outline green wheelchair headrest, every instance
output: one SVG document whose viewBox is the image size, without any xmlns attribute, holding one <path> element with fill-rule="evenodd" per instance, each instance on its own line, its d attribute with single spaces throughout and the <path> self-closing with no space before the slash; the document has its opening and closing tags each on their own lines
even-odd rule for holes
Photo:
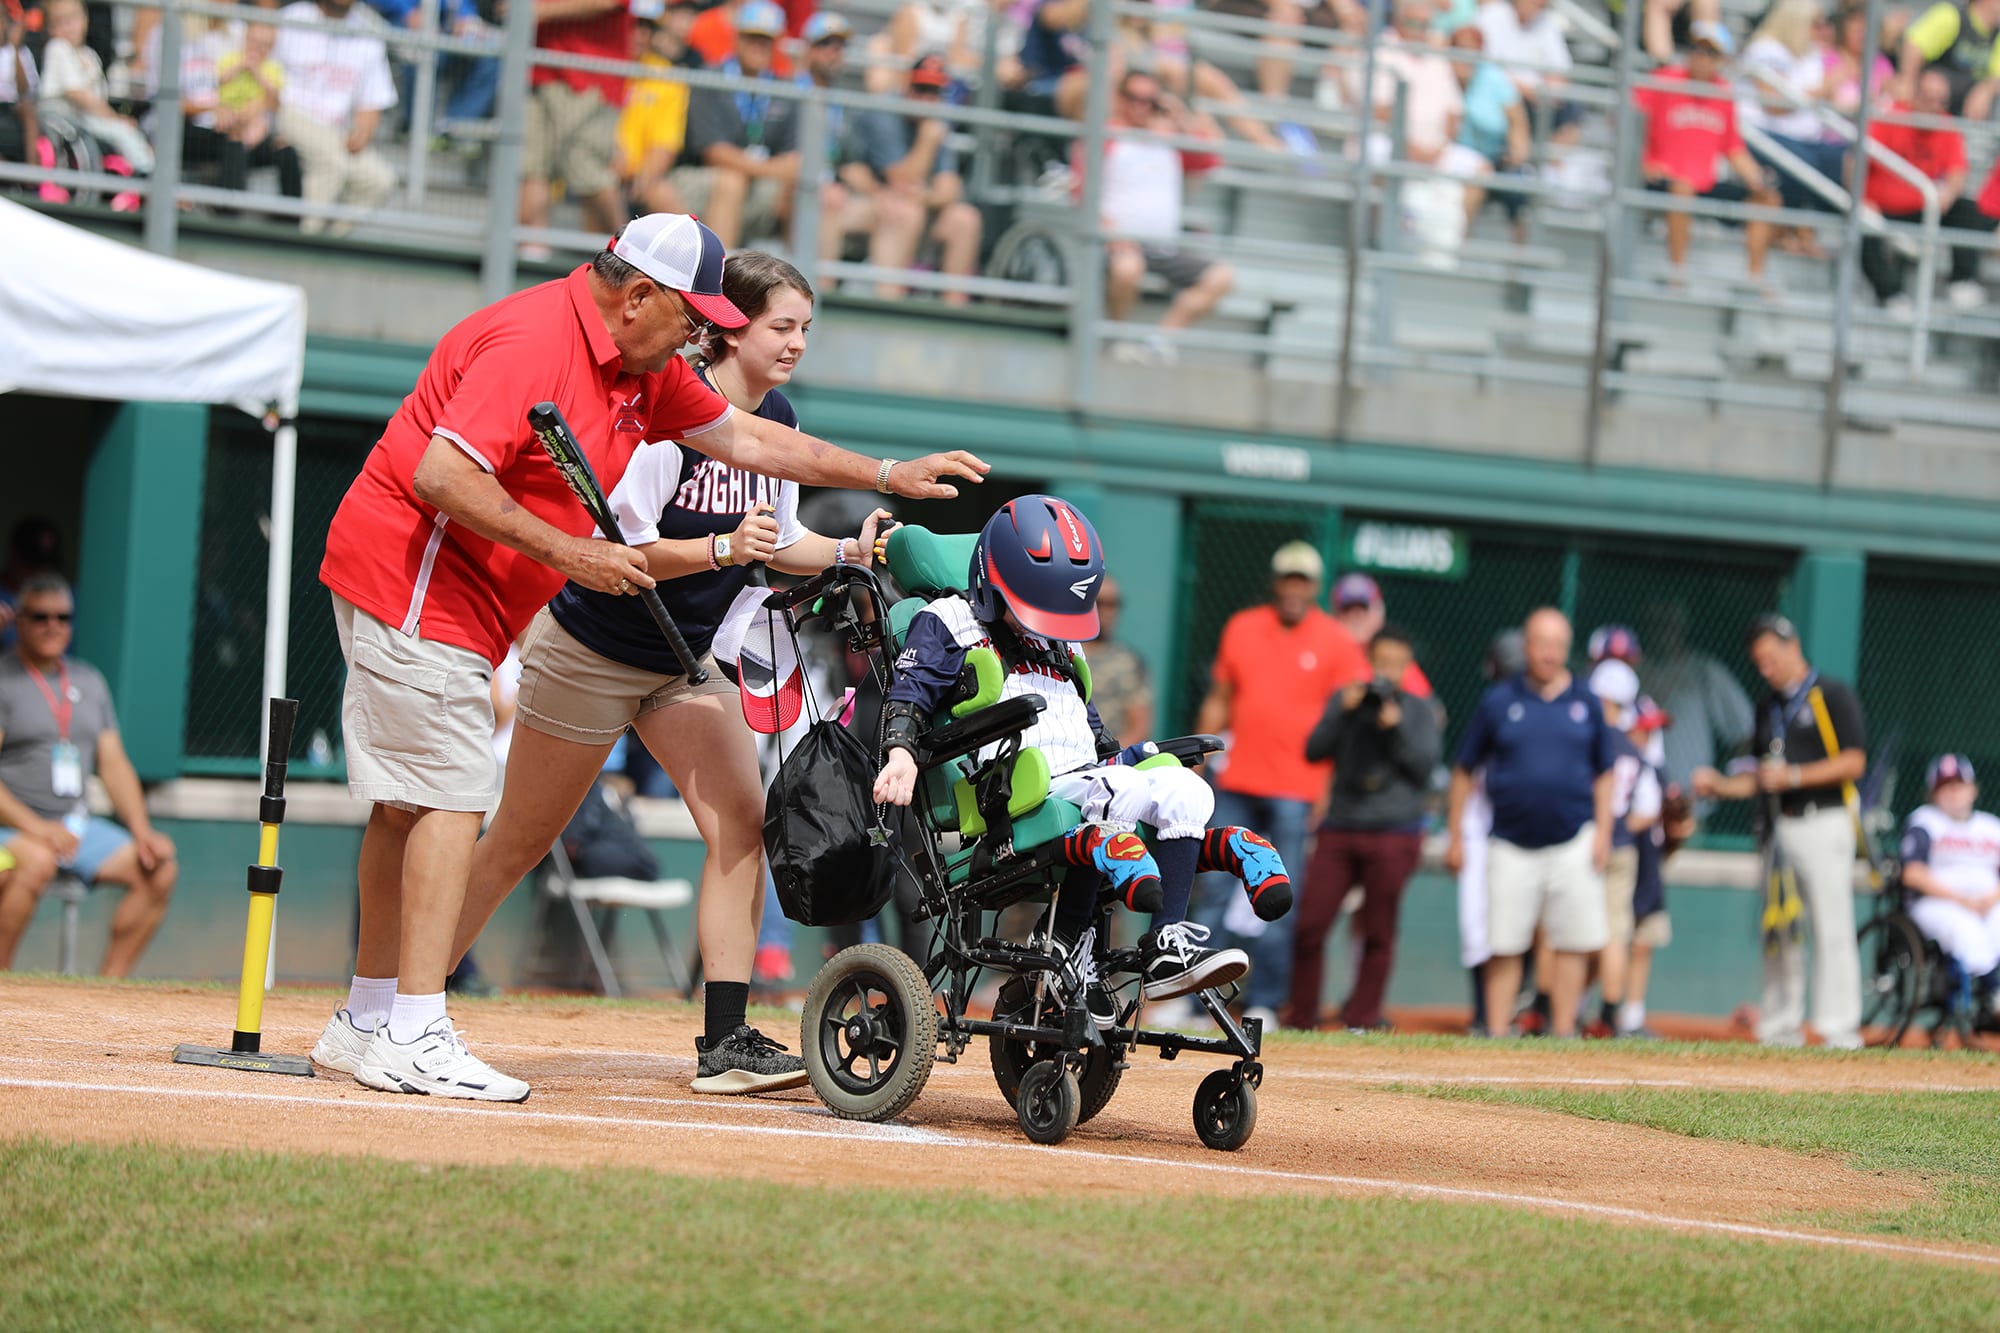
<svg viewBox="0 0 2000 1333">
<path fill-rule="evenodd" d="M 977 534 L 937 534 L 919 525 L 903 524 L 891 530 L 886 540 L 886 562 L 890 573 L 906 592 L 927 596 L 945 593 L 962 593 L 966 589 L 971 558 L 978 539 Z"/>
</svg>

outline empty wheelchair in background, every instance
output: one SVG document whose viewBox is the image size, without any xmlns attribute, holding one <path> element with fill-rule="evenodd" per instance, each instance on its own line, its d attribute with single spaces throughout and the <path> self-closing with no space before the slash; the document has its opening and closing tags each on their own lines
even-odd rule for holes
<svg viewBox="0 0 2000 1333">
<path fill-rule="evenodd" d="M 891 1120 L 917 1100 L 937 1060 L 954 1063 L 982 1038 L 996 1083 L 1030 1140 L 1056 1144 L 1111 1102 L 1132 1052 L 1148 1046 L 1170 1061 L 1186 1051 L 1229 1059 L 1201 1082 L 1191 1107 L 1197 1135 L 1210 1148 L 1233 1151 L 1248 1141 L 1256 1125 L 1262 1025 L 1233 1018 L 1226 1005 L 1234 990 L 1195 992 L 1221 1033 L 1213 1038 L 1145 1027 L 1138 950 L 1109 948 L 1112 895 L 1101 889 L 1093 915 L 1096 968 L 1118 1003 L 1116 1025 L 1102 1030 L 1090 1019 L 1080 994 L 1067 1004 L 1050 979 L 1064 961 L 1040 932 L 1025 945 L 996 938 L 998 913 L 1019 902 L 1048 899 L 1073 868 L 1063 859 L 1062 839 L 1083 820 L 1078 807 L 1051 796 L 1049 762 L 1020 738 L 1044 705 L 1038 697 L 1001 698 L 1002 666 L 991 649 L 973 649 L 953 700 L 920 737 L 918 795 L 889 841 L 896 874 L 911 877 L 919 892 L 918 918 L 934 923 L 922 961 L 884 944 L 860 944 L 826 962 L 809 989 L 801 1019 L 802 1052 L 814 1092 L 839 1117 L 869 1121 Z M 909 596 L 891 606 L 872 571 L 842 564 L 767 600 L 793 631 L 824 622 L 870 663 L 870 688 L 887 689 L 909 624 L 930 598 L 963 591 L 975 535 L 943 536 L 906 524 L 891 531 L 887 567 Z M 1221 744 L 1212 736 L 1161 742 L 1155 762 L 1192 765 Z M 990 975 L 1002 981 L 990 1018 L 972 1014 L 971 999 Z M 767 842 L 787 814 L 780 798 L 767 814 Z M 861 739 L 872 756 L 880 739 L 870 730 Z"/>
<path fill-rule="evenodd" d="M 1974 1033 L 1982 1028 L 1962 972 L 1937 943 L 1926 936 L 1908 911 L 1908 890 L 1902 886 L 1899 865 L 1884 865 L 1884 879 L 1873 916 L 1859 928 L 1858 939 L 1863 1007 L 1862 1028 L 1869 1046 L 1900 1047 L 1912 1029 L 1926 1030 L 1931 1047 L 1941 1046 L 1946 1033 L 1956 1033 L 1962 1046 L 1971 1046 Z"/>
</svg>

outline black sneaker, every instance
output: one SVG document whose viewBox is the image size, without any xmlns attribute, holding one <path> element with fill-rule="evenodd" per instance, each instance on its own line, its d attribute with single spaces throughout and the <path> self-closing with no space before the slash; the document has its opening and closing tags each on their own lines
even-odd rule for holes
<svg viewBox="0 0 2000 1333">
<path fill-rule="evenodd" d="M 1062 966 L 1052 976 L 1055 988 L 1066 1004 L 1076 995 L 1082 995 L 1086 1011 L 1094 1025 L 1102 1030 L 1115 1027 L 1118 1020 L 1118 1005 L 1115 997 L 1101 980 L 1094 956 L 1095 928 L 1090 926 L 1074 945 L 1066 945 L 1058 939 L 1052 942 L 1052 952 L 1062 960 Z"/>
<path fill-rule="evenodd" d="M 1185 921 L 1161 926 L 1141 939 L 1145 962 L 1142 969 L 1144 999 L 1151 1001 L 1169 999 L 1234 982 L 1249 973 L 1249 958 L 1240 948 L 1210 949 L 1199 945 L 1210 934 L 1208 927 Z"/>
<path fill-rule="evenodd" d="M 695 1039 L 699 1057 L 697 1075 L 690 1086 L 695 1093 L 740 1094 L 775 1091 L 802 1086 L 809 1079 L 802 1059 L 788 1053 L 788 1049 L 744 1024 L 712 1046 L 705 1037 Z"/>
</svg>

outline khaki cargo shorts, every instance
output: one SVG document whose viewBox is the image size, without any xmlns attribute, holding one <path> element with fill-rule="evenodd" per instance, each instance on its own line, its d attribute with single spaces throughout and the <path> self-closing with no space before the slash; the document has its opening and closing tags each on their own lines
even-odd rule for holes
<svg viewBox="0 0 2000 1333">
<path fill-rule="evenodd" d="M 702 655 L 701 664 L 709 673 L 705 683 L 693 686 L 684 675 L 665 675 L 613 661 L 578 641 L 558 624 L 546 607 L 538 612 L 521 642 L 521 677 L 517 705 L 518 724 L 563 740 L 586 745 L 611 745 L 640 715 L 705 695 L 735 695 L 738 688 L 721 674 L 711 653 Z"/>
<path fill-rule="evenodd" d="M 572 199 L 595 195 L 617 184 L 613 169 L 619 109 L 608 104 L 596 90 L 581 92 L 562 82 L 549 82 L 532 89 L 527 109 L 521 167 L 523 179 L 544 180 L 562 179 Z"/>
<path fill-rule="evenodd" d="M 1613 847 L 1610 853 L 1603 878 L 1608 939 L 1612 941 L 1630 942 L 1635 934 L 1634 900 L 1639 868 L 1639 855 L 1637 846 Z"/>
<path fill-rule="evenodd" d="M 1604 885 L 1592 864 L 1593 824 L 1586 823 L 1570 841 L 1545 848 L 1522 848 L 1495 837 L 1489 842 L 1487 871 L 1489 903 L 1488 934 L 1493 957 L 1521 956 L 1529 951 L 1536 926 L 1540 925 L 1550 946 L 1558 951 L 1589 953 L 1604 948 L 1608 940 Z"/>
<path fill-rule="evenodd" d="M 340 645 L 348 667 L 342 711 L 349 790 L 355 798 L 402 808 L 485 813 L 493 808 L 499 796 L 499 770 L 492 746 L 494 719 L 491 697 L 492 666 L 482 655 L 461 647 L 405 635 L 335 594 L 333 600 Z"/>
</svg>

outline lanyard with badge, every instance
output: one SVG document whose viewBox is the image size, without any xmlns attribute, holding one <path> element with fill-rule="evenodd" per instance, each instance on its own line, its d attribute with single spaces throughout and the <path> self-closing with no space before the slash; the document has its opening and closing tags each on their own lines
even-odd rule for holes
<svg viewBox="0 0 2000 1333">
<path fill-rule="evenodd" d="M 66 664 L 58 662 L 58 689 L 51 690 L 41 671 L 31 668 L 28 673 L 47 700 L 57 727 L 58 739 L 51 748 L 51 784 L 53 794 L 58 798 L 76 800 L 83 796 L 84 775 L 80 752 L 70 735 L 75 703 L 78 696 L 72 685 Z"/>
<path fill-rule="evenodd" d="M 754 159 L 763 160 L 769 156 L 769 151 L 763 142 L 771 105 L 771 95 L 739 91 L 734 94 L 735 105 L 744 127 L 744 151 Z M 740 65 L 732 58 L 721 67 L 721 73 L 741 77 Z"/>
<path fill-rule="evenodd" d="M 1818 681 L 1817 669 L 1810 671 L 1794 693 L 1788 696 L 1774 697 L 1772 712 L 1773 720 L 1772 747 L 1773 753 L 1783 755 L 1787 734 L 1800 720 L 1810 706 L 1812 692 Z"/>
</svg>

